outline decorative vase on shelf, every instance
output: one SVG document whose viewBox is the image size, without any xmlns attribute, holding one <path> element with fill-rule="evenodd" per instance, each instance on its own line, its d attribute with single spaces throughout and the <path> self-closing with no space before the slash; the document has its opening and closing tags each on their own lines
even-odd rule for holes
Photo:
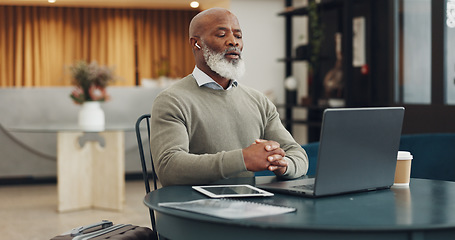
<svg viewBox="0 0 455 240">
<path fill-rule="evenodd" d="M 86 101 L 85 103 L 84 101 L 78 115 L 78 122 L 80 129 L 84 131 L 91 132 L 103 131 L 105 127 L 105 117 L 104 112 L 100 105 L 100 101 Z"/>
<path fill-rule="evenodd" d="M 325 95 L 326 104 L 330 107 L 344 107 L 345 103 L 343 94 L 344 86 L 343 76 L 342 61 L 343 61 L 341 47 L 342 36 L 341 33 L 335 33 L 335 46 L 336 60 L 335 65 L 332 69 L 328 71 L 323 80 L 323 84 Z"/>
</svg>

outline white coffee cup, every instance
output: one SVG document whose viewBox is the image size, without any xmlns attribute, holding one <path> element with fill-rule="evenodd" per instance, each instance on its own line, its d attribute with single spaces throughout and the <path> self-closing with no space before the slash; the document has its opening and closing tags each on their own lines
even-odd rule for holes
<svg viewBox="0 0 455 240">
<path fill-rule="evenodd" d="M 411 165 L 413 157 L 410 152 L 406 151 L 398 151 L 397 157 L 397 161 L 395 175 L 394 186 L 409 186 L 411 169 Z"/>
</svg>

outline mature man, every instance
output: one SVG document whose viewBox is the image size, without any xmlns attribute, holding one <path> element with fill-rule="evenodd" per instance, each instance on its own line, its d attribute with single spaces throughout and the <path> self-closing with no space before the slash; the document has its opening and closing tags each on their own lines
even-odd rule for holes
<svg viewBox="0 0 455 240">
<path fill-rule="evenodd" d="M 275 107 L 264 95 L 257 91 L 237 83 L 244 72 L 244 63 L 241 53 L 243 48 L 242 33 L 237 17 L 227 10 L 220 8 L 214 8 L 202 12 L 195 16 L 190 24 L 189 32 L 190 42 L 196 62 L 196 66 L 193 72 L 163 92 L 155 99 L 152 110 L 151 129 L 151 145 L 158 178 L 163 185 L 194 184 L 203 184 L 226 178 L 239 177 L 252 177 L 256 171 L 271 170 L 278 176 L 285 178 L 295 178 L 304 175 L 308 168 L 308 159 L 305 152 L 282 125 Z"/>
</svg>

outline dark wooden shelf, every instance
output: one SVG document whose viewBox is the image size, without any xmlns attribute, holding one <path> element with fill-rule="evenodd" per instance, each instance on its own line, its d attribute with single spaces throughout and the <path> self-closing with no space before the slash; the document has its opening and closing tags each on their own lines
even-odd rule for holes
<svg viewBox="0 0 455 240">
<path fill-rule="evenodd" d="M 306 6 L 304 7 L 288 7 L 282 12 L 278 13 L 279 16 L 293 16 L 306 15 L 308 14 L 308 10 Z M 343 5 L 343 1 L 339 0 L 323 0 L 318 5 L 318 7 L 327 10 L 332 9 L 339 8 Z"/>
<path fill-rule="evenodd" d="M 284 58 L 278 59 L 278 61 L 283 62 L 287 62 L 302 61 L 307 61 L 310 59 L 306 58 L 299 58 L 293 57 L 291 58 Z"/>
<path fill-rule="evenodd" d="M 289 7 L 284 11 L 277 14 L 280 16 L 285 16 L 302 15 L 307 15 L 308 13 L 307 7 L 296 7 L 298 8 L 293 7 Z"/>
<path fill-rule="evenodd" d="M 309 61 L 309 59 L 307 58 L 289 57 L 291 58 L 282 58 L 278 59 L 278 61 L 282 62 L 286 62 L 303 61 Z M 321 60 L 319 61 L 332 60 L 330 57 L 326 56 L 322 56 L 318 58 Z"/>
<path fill-rule="evenodd" d="M 320 97 L 322 88 L 322 72 L 316 71 L 313 79 L 313 83 L 310 90 L 312 94 L 310 99 L 312 106 L 298 105 L 297 93 L 290 91 L 286 91 L 285 99 L 286 104 L 276 107 L 284 109 L 284 118 L 283 123 L 292 135 L 292 124 L 304 124 L 308 126 L 308 141 L 317 141 L 319 137 L 323 111 L 326 107 L 316 105 Z M 292 17 L 297 16 L 308 15 L 310 8 L 306 6 L 300 7 L 292 7 L 292 0 L 285 0 L 286 7 L 284 11 L 277 14 L 285 18 L 285 57 L 277 60 L 284 63 L 286 77 L 293 75 L 293 62 L 304 61 L 309 61 L 310 48 L 292 49 L 293 30 L 292 25 Z M 317 5 L 318 11 L 323 15 L 324 11 L 330 12 L 338 16 L 337 20 L 339 25 L 336 27 L 338 32 L 352 32 L 352 4 L 361 0 L 322 0 Z M 350 80 L 352 75 L 352 70 L 349 64 L 352 60 L 352 38 L 346 38 L 347 40 L 342 42 L 343 61 L 343 77 Z M 308 109 L 306 119 L 294 118 L 293 108 L 305 108 Z M 332 61 L 334 57 L 326 55 L 332 53 L 321 53 L 318 60 L 320 64 L 325 64 L 328 60 Z M 347 97 L 345 106 L 349 106 L 349 100 Z M 349 89 L 350 85 L 348 83 L 346 89 Z"/>
</svg>

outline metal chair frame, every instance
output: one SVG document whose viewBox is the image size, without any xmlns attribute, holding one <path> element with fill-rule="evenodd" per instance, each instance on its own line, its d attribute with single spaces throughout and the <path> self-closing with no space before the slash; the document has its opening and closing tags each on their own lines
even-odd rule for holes
<svg viewBox="0 0 455 240">
<path fill-rule="evenodd" d="M 141 162 L 143 178 L 145 186 L 146 194 L 147 194 L 151 191 L 150 186 L 149 179 L 152 178 L 153 180 L 153 190 L 157 190 L 157 179 L 155 169 L 151 152 L 150 139 L 150 120 L 151 114 L 145 114 L 140 116 L 137 121 L 135 127 L 137 139 L 140 158 Z M 141 124 L 144 120 L 146 121 L 148 141 L 147 145 L 148 147 L 148 153 L 150 157 L 150 161 L 152 169 L 152 171 L 148 173 L 146 162 L 141 134 L 140 129 Z M 156 230 L 156 224 L 154 212 L 153 210 L 149 208 L 149 212 L 151 220 L 152 229 L 155 235 L 156 239 L 158 239 L 158 234 Z"/>
</svg>

